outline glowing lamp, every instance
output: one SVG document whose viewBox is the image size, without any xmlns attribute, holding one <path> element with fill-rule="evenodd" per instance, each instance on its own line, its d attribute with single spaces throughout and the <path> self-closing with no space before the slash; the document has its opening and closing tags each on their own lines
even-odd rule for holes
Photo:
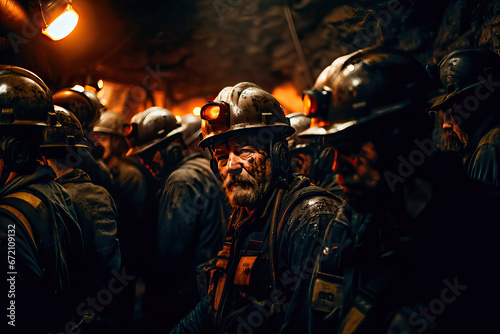
<svg viewBox="0 0 500 334">
<path fill-rule="evenodd" d="M 202 109 L 202 118 L 209 121 L 212 121 L 217 119 L 220 113 L 220 106 L 216 105 L 209 105 Z"/>
<path fill-rule="evenodd" d="M 42 0 L 39 1 L 44 27 L 41 32 L 53 40 L 57 41 L 64 38 L 72 32 L 78 23 L 79 16 L 73 8 L 71 4 L 72 0 L 51 0 L 45 1 L 42 5 Z"/>
<path fill-rule="evenodd" d="M 303 103 L 304 113 L 308 116 L 312 116 L 315 114 L 317 107 L 317 102 L 315 97 L 310 95 L 306 93 L 303 97 Z"/>
</svg>

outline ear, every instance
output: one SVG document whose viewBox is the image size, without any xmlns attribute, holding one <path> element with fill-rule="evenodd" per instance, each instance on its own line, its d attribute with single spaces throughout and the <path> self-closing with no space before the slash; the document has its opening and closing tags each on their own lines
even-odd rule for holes
<svg viewBox="0 0 500 334">
<path fill-rule="evenodd" d="M 32 158 L 32 151 L 31 153 L 29 142 L 20 138 L 16 136 L 8 136 L 1 144 L 2 158 L 7 166 L 13 167 L 11 169 L 16 169 L 24 167 Z"/>
<path fill-rule="evenodd" d="M 277 175 L 281 175 L 285 176 L 290 173 L 291 163 L 290 154 L 287 143 L 286 145 L 284 141 L 279 141 L 271 144 L 270 154 L 272 165 L 273 170 Z"/>
</svg>

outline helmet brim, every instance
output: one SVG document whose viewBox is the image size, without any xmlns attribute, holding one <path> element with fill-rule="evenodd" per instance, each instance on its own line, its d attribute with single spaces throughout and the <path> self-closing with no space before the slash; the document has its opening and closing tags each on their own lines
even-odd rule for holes
<svg viewBox="0 0 500 334">
<path fill-rule="evenodd" d="M 201 148 L 206 148 L 213 145 L 216 142 L 222 141 L 226 141 L 230 138 L 237 136 L 263 131 L 266 129 L 274 133 L 280 133 L 284 135 L 283 139 L 295 134 L 295 129 L 288 125 L 284 124 L 272 125 L 268 125 L 264 126 L 260 124 L 253 126 L 245 125 L 244 127 L 238 128 L 229 128 L 228 130 L 215 134 L 209 135 L 201 140 L 198 146 Z M 262 136 L 263 142 L 269 137 L 266 136 Z"/>
<path fill-rule="evenodd" d="M 169 140 L 171 141 L 176 139 L 182 136 L 182 131 L 186 130 L 186 125 L 182 125 L 172 131 L 165 136 L 154 140 L 149 143 L 143 145 L 135 146 L 131 148 L 127 151 L 126 156 L 131 156 L 140 154 L 157 146 Z"/>
<path fill-rule="evenodd" d="M 470 85 L 463 88 L 455 91 L 449 94 L 444 95 L 436 99 L 430 108 L 432 110 L 440 109 L 439 110 L 447 109 L 455 102 L 460 98 L 469 95 L 470 91 L 474 88 L 485 83 L 482 81 Z"/>
</svg>

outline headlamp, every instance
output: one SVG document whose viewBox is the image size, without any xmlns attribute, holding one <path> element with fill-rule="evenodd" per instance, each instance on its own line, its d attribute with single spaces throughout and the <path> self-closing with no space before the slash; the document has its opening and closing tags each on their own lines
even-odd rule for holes
<svg viewBox="0 0 500 334">
<path fill-rule="evenodd" d="M 320 118 L 326 121 L 328 117 L 329 111 L 332 106 L 332 92 L 329 90 L 313 88 L 312 90 L 308 90 L 304 91 L 302 97 L 304 112 L 308 117 L 316 118 Z"/>
<path fill-rule="evenodd" d="M 200 113 L 201 119 L 211 122 L 224 122 L 228 120 L 230 107 L 226 102 L 218 101 L 212 101 L 202 106 Z"/>
<path fill-rule="evenodd" d="M 229 130 L 230 124 L 230 106 L 228 103 L 221 101 L 210 101 L 201 108 L 200 113 L 200 117 L 202 120 L 202 130 L 200 134 L 200 139 L 202 139 L 215 134 Z"/>
</svg>

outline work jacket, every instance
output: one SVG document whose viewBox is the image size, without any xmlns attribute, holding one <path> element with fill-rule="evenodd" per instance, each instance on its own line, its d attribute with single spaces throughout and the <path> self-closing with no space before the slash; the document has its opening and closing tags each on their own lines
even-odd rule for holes
<svg viewBox="0 0 500 334">
<path fill-rule="evenodd" d="M 51 331 L 57 332 L 64 331 L 64 327 L 75 325 L 80 320 L 75 317 L 76 305 L 83 300 L 87 293 L 83 270 L 83 243 L 82 236 L 70 196 L 64 188 L 54 181 L 56 175 L 50 166 L 38 166 L 33 174 L 19 175 L 6 184 L 0 191 L 0 248 L 2 268 L 2 309 L 6 310 L 14 301 L 15 327 L 9 327 L 8 333 L 33 331 L 47 333 Z M 13 291 L 11 297 L 7 297 L 7 291 Z M 2 326 L 8 322 L 4 319 Z"/>
<path fill-rule="evenodd" d="M 223 236 L 227 228 L 230 211 L 220 185 L 209 166 L 209 161 L 201 153 L 195 152 L 185 156 L 168 178 L 159 201 L 159 212 L 157 220 L 157 231 L 150 269 L 146 279 L 146 289 L 143 300 L 143 310 L 148 326 L 171 330 L 200 300 L 200 295 L 198 289 L 196 267 L 201 264 L 210 260 L 216 256 L 223 243 Z"/>
<path fill-rule="evenodd" d="M 250 216 L 244 208 L 234 210 L 224 245 L 217 257 L 215 267 L 206 269 L 210 279 L 208 294 L 187 317 L 186 316 L 171 333 L 237 333 L 241 332 L 264 333 L 306 333 L 306 320 L 307 314 L 304 304 L 315 260 L 326 224 L 332 218 L 340 203 L 338 198 L 325 190 L 314 185 L 303 175 L 294 175 L 293 179 L 283 191 L 275 187 L 270 196 L 256 205 Z"/>
</svg>

